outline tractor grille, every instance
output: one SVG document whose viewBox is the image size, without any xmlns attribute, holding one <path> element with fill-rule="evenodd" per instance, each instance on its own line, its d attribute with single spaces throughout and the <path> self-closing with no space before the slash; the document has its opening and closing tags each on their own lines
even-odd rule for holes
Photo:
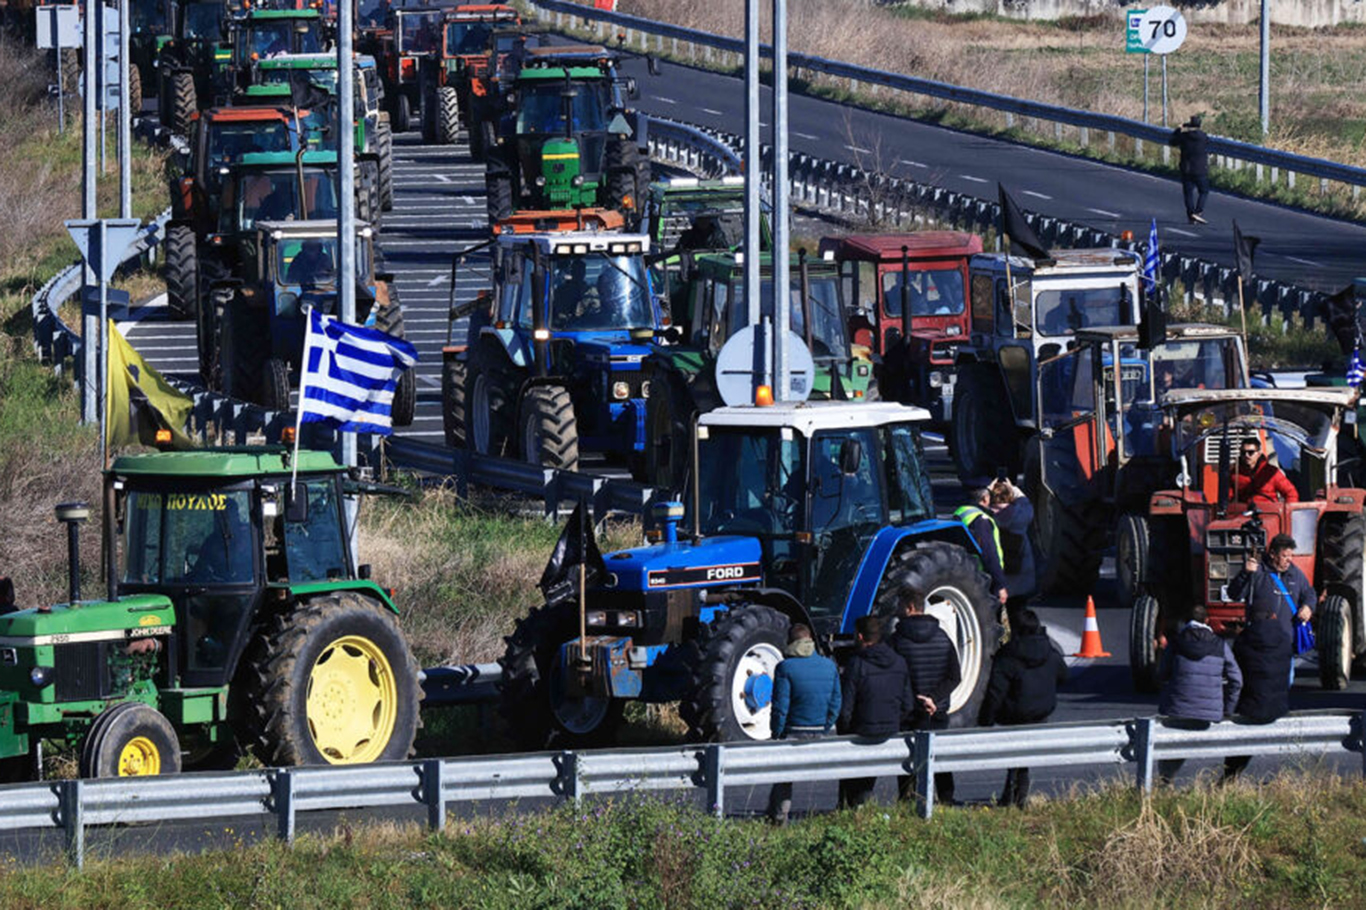
<svg viewBox="0 0 1366 910">
<path fill-rule="evenodd" d="M 1239 456 L 1240 446 L 1245 439 L 1249 439 L 1261 445 L 1261 439 L 1257 430 L 1230 428 L 1227 435 L 1228 440 L 1230 465 L 1236 463 Z M 1223 433 L 1215 433 L 1205 439 L 1203 456 L 1205 464 L 1217 466 L 1219 462 L 1222 443 L 1224 437 Z"/>
<path fill-rule="evenodd" d="M 54 693 L 57 701 L 70 701 L 102 698 L 105 694 L 106 669 L 105 665 L 106 642 L 88 642 L 58 646 L 54 651 Z"/>
<path fill-rule="evenodd" d="M 1209 530 L 1206 535 L 1207 581 L 1206 604 L 1228 603 L 1227 586 L 1240 571 L 1249 551 L 1260 553 L 1265 549 L 1266 536 L 1264 530 L 1244 530 L 1240 528 L 1222 528 Z"/>
</svg>

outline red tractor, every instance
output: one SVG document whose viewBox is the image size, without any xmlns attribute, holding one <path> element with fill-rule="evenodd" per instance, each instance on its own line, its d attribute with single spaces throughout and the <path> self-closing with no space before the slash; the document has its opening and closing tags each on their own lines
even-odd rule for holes
<svg viewBox="0 0 1366 910">
<path fill-rule="evenodd" d="M 494 52 L 489 42 L 495 29 L 521 26 L 521 20 L 516 8 L 501 4 L 460 5 L 445 12 L 439 50 L 436 55 L 422 58 L 419 64 L 419 86 L 424 137 L 426 141 L 450 145 L 456 143 L 460 126 L 469 124 L 471 85 L 489 73 Z"/>
<path fill-rule="evenodd" d="M 957 348 L 968 337 L 970 313 L 966 305 L 969 257 L 984 250 L 979 236 L 951 231 L 928 231 L 902 234 L 874 234 L 822 239 L 821 252 L 833 250 L 850 293 L 845 296 L 851 307 L 851 335 L 854 344 L 866 346 L 881 359 L 877 381 L 882 398 L 927 408 L 936 424 L 946 426 L 951 417 Z"/>
<path fill-rule="evenodd" d="M 1127 516 L 1123 533 L 1141 556 L 1136 562 L 1136 591 L 1131 618 L 1130 667 L 1136 688 L 1147 691 L 1156 689 L 1159 658 L 1169 636 L 1189 617 L 1193 603 L 1205 604 L 1211 627 L 1219 634 L 1233 635 L 1244 625 L 1246 604 L 1232 599 L 1228 590 L 1250 553 L 1261 556 L 1269 540 L 1282 532 L 1295 539 L 1294 562 L 1312 582 L 1321 597 L 1314 616 L 1321 685 L 1326 689 L 1341 689 L 1349 682 L 1354 660 L 1366 652 L 1366 624 L 1364 620 L 1363 554 L 1366 549 L 1366 490 L 1341 485 L 1363 456 L 1361 445 L 1345 425 L 1355 421 L 1358 392 L 1352 388 L 1183 390 L 1163 395 L 1162 406 L 1180 468 L 1176 487 L 1151 493 L 1146 515 Z M 1238 449 L 1244 440 L 1253 440 L 1297 489 L 1299 502 L 1236 501 Z"/>
</svg>

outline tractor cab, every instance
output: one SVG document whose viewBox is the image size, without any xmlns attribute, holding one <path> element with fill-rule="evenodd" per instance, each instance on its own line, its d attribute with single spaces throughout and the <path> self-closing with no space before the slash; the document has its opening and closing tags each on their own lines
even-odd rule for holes
<svg viewBox="0 0 1366 910">
<path fill-rule="evenodd" d="M 287 220 L 335 219 L 338 215 L 336 152 L 252 152 L 242 155 L 236 167 L 223 177 L 221 200 L 217 209 L 218 220 L 217 231 L 207 238 L 208 247 L 228 253 L 236 251 L 243 263 L 255 261 L 256 223 Z"/>
<path fill-rule="evenodd" d="M 1135 682 L 1142 689 L 1156 685 L 1155 668 L 1166 639 L 1188 616 L 1191 602 L 1205 605 L 1211 628 L 1222 634 L 1235 634 L 1246 621 L 1246 605 L 1230 587 L 1250 554 L 1265 562 L 1266 544 L 1279 533 L 1294 539 L 1293 560 L 1322 596 L 1314 612 L 1321 682 L 1325 689 L 1343 688 L 1350 680 L 1353 664 L 1366 650 L 1361 552 L 1366 535 L 1366 490 L 1342 484 L 1365 452 L 1350 431 L 1359 399 L 1356 389 L 1177 389 L 1162 396 L 1162 410 L 1172 429 L 1172 451 L 1180 463 L 1175 486 L 1156 489 L 1147 500 L 1143 518 L 1150 552 L 1163 552 L 1173 564 L 1145 578 L 1134 601 L 1131 664 Z M 1298 496 L 1293 504 L 1263 484 L 1261 496 L 1249 495 L 1258 482 L 1240 453 L 1255 447 L 1270 466 L 1282 472 Z"/>
<path fill-rule="evenodd" d="M 243 88 L 250 83 L 254 64 L 273 57 L 290 54 L 318 54 L 327 50 L 331 43 L 320 11 L 316 9 L 252 9 L 233 23 L 233 65 L 237 74 L 238 88 Z"/>
<path fill-rule="evenodd" d="M 689 490 L 682 501 L 658 506 L 653 545 L 608 553 L 586 569 L 586 592 L 580 605 L 576 573 L 552 560 L 545 577 L 573 582 L 547 585 L 547 604 L 518 623 L 503 658 L 502 705 L 523 742 L 540 746 L 553 737 L 573 741 L 606 739 L 626 700 L 680 701 L 680 714 L 696 738 L 719 740 L 769 739 L 773 679 L 793 622 L 812 627 L 821 652 L 841 656 L 852 649 L 856 620 L 868 614 L 884 618 L 889 628 L 908 584 L 926 594 L 926 611 L 938 619 L 958 650 L 963 678 L 944 710 L 958 723 L 969 722 L 986 689 L 986 665 L 1000 628 L 970 537 L 961 523 L 936 520 L 919 438 L 926 412 L 899 405 L 819 402 L 719 408 L 698 417 Z"/>
<path fill-rule="evenodd" d="M 225 28 L 228 12 L 223 0 L 171 0 L 170 38 L 161 43 L 157 58 L 158 82 L 158 116 L 161 123 L 179 135 L 190 136 L 192 115 L 214 103 L 227 89 L 227 69 L 232 59 Z"/>
<path fill-rule="evenodd" d="M 1084 328 L 1075 334 L 1072 348 L 1040 363 L 1034 378 L 1038 434 L 1026 443 L 1024 485 L 1035 507 L 1036 539 L 1046 588 L 1062 590 L 1086 590 L 1094 581 L 1103 551 L 1114 537 L 1119 516 L 1144 510 L 1149 494 L 1175 474 L 1177 459 L 1172 447 L 1172 429 L 1161 409 L 1162 396 L 1177 389 L 1219 390 L 1247 388 L 1246 354 L 1240 335 L 1226 327 L 1191 324 L 1169 326 L 1164 340 L 1149 349 L 1141 348 L 1138 329 L 1129 326 Z M 1131 588 L 1130 565 L 1122 561 L 1118 571 L 1122 599 Z M 1121 552 L 1128 554 L 1127 528 L 1119 527 Z"/>
<path fill-rule="evenodd" d="M 459 73 L 471 68 L 478 72 L 489 68 L 489 44 L 493 31 L 498 27 L 521 26 L 520 16 L 514 7 L 501 4 L 463 5 L 447 10 L 444 16 L 440 60 L 447 73 Z"/>
<path fill-rule="evenodd" d="M 32 779 L 41 771 L 42 743 L 78 753 L 81 777 L 143 776 L 197 768 L 231 768 L 246 748 L 267 764 L 345 764 L 406 758 L 417 725 L 418 671 L 397 625 L 393 600 L 356 561 L 343 520 L 342 497 L 375 487 L 354 479 L 325 452 L 260 446 L 119 456 L 106 473 L 103 508 L 104 600 L 81 597 L 78 534 L 91 512 L 82 502 L 58 506 L 58 519 L 69 525 L 72 585 L 68 602 L 0 615 L 0 765 L 0 781 Z"/>
<path fill-rule="evenodd" d="M 970 328 L 967 300 L 969 258 L 982 252 L 981 239 L 975 235 L 948 231 L 926 231 L 904 234 L 855 235 L 821 240 L 821 252 L 832 251 L 844 278 L 851 333 L 855 343 L 868 347 L 880 357 L 879 388 L 884 398 L 927 407 L 937 424 L 947 424 L 951 412 L 958 347 L 967 340 Z"/>
<path fill-rule="evenodd" d="M 217 200 L 224 178 L 246 155 L 256 153 L 293 153 L 299 150 L 299 139 L 291 116 L 286 110 L 265 107 L 253 108 L 228 107 L 209 109 L 201 113 L 196 122 L 194 135 L 191 141 L 191 172 L 181 179 L 181 194 L 197 191 L 203 193 L 205 200 Z M 192 203 L 186 203 L 187 212 L 199 208 Z"/>
<path fill-rule="evenodd" d="M 1362 307 L 1366 299 L 1366 278 L 1356 278 L 1351 285 L 1333 297 L 1328 304 L 1327 318 L 1328 328 L 1338 343 L 1341 351 L 1340 355 L 1324 363 L 1322 372 L 1306 374 L 1305 381 L 1307 387 L 1340 387 L 1348 385 L 1347 375 L 1353 356 L 1361 345 L 1361 339 L 1366 338 L 1366 307 Z M 1352 428 L 1353 435 L 1360 435 L 1362 422 L 1366 420 L 1366 405 L 1360 405 L 1358 412 L 1358 421 Z M 1366 464 L 1355 476 L 1366 477 Z"/>
<path fill-rule="evenodd" d="M 503 27 L 521 28 L 521 17 L 514 7 L 501 4 L 462 5 L 446 9 L 442 21 L 439 51 L 422 58 L 418 66 L 424 135 L 430 141 L 455 144 L 461 124 L 469 124 L 476 81 L 482 89 L 484 77 L 488 75 L 495 59 L 489 48 L 493 30 Z"/>
<path fill-rule="evenodd" d="M 135 0 L 129 6 L 129 17 L 130 81 L 138 80 L 140 92 L 134 99 L 143 95 L 150 97 L 157 93 L 158 83 L 155 74 L 156 60 L 162 46 L 171 40 L 173 15 L 170 0 Z"/>
</svg>

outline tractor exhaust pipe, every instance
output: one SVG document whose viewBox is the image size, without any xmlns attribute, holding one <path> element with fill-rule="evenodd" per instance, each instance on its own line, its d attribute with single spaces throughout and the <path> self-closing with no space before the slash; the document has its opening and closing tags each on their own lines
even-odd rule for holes
<svg viewBox="0 0 1366 910">
<path fill-rule="evenodd" d="M 58 504 L 55 510 L 57 520 L 67 525 L 69 560 L 69 605 L 76 606 L 80 601 L 79 526 L 89 519 L 89 507 L 84 501 Z"/>
</svg>

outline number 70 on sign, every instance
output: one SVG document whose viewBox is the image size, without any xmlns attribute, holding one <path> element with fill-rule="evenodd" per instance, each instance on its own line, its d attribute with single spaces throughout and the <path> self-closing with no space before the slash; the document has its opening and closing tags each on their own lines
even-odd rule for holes
<svg viewBox="0 0 1366 910">
<path fill-rule="evenodd" d="M 1187 24 L 1181 12 L 1169 6 L 1160 6 L 1147 9 L 1135 9 L 1126 11 L 1126 53 L 1149 53 L 1161 55 L 1172 53 L 1180 47 L 1187 35 Z"/>
</svg>

